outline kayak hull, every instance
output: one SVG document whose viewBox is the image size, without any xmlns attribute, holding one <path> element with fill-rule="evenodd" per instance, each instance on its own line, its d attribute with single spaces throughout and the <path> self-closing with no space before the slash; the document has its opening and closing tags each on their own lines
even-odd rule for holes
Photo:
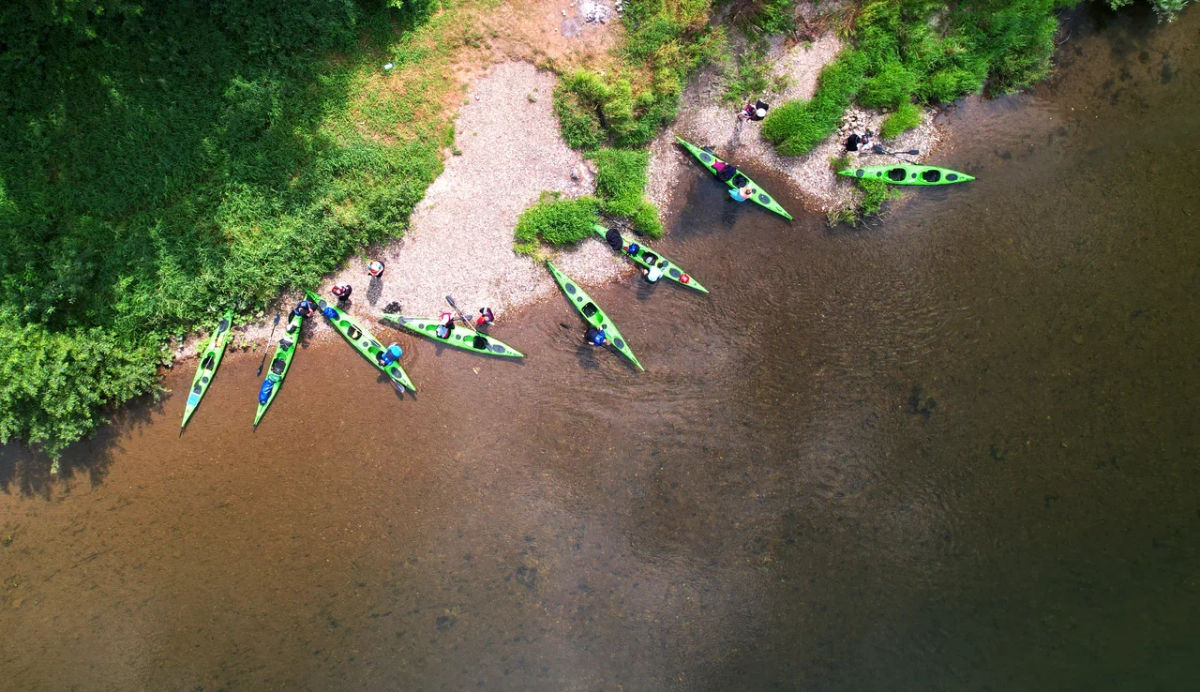
<svg viewBox="0 0 1200 692">
<path fill-rule="evenodd" d="M 306 291 L 307 297 L 316 304 L 323 315 L 326 308 L 330 308 L 337 314 L 331 319 L 326 315 L 327 321 L 369 362 L 388 377 L 392 382 L 413 392 L 417 391 L 415 386 L 398 361 L 382 367 L 378 362 L 377 357 L 386 348 L 354 318 L 311 291 Z"/>
<path fill-rule="evenodd" d="M 283 336 L 279 342 L 271 359 L 270 370 L 264 382 L 272 380 L 274 384 L 265 403 L 259 403 L 257 409 L 253 425 L 256 427 L 275 398 L 288 371 L 298 345 L 304 318 L 293 313 Z"/>
<path fill-rule="evenodd" d="M 703 285 L 667 258 L 640 243 L 622 234 L 623 246 L 628 247 L 631 242 L 637 242 L 640 248 L 636 255 L 631 255 L 627 252 L 618 253 L 649 269 L 653 258 L 657 258 L 657 263 L 664 276 L 682 285 L 704 293 L 710 292 Z M 593 229 L 601 238 L 605 238 L 608 230 L 603 225 L 595 224 Z"/>
<path fill-rule="evenodd" d="M 617 328 L 607 316 L 575 282 L 557 269 L 548 259 L 546 264 L 555 279 L 574 307 L 591 326 L 605 331 L 609 342 L 617 351 L 627 358 L 640 370 L 645 371 Z M 589 314 L 587 309 L 588 305 L 595 309 Z"/>
<path fill-rule="evenodd" d="M 747 183 L 759 192 L 749 199 L 754 202 L 790 220 L 794 218 L 777 201 L 768 194 L 755 182 L 739 170 L 738 175 L 746 179 Z M 718 161 L 725 162 L 713 154 L 677 136 L 676 140 L 698 159 L 710 172 L 716 175 L 714 164 Z M 740 187 L 733 182 L 738 176 L 725 182 L 731 190 Z"/>
<path fill-rule="evenodd" d="M 203 398 L 222 359 L 227 345 L 234 312 L 230 310 L 225 312 L 216 329 L 211 336 L 206 348 L 201 352 L 197 369 L 193 379 L 185 405 L 181 426 L 181 433 Z"/>
<path fill-rule="evenodd" d="M 975 180 L 973 176 L 954 170 L 940 167 L 915 164 L 897 164 L 895 165 L 881 165 L 861 167 L 839 171 L 837 175 L 866 180 L 881 180 L 892 185 L 936 186 L 960 183 Z"/>
<path fill-rule="evenodd" d="M 523 354 L 491 336 L 468 330 L 454 330 L 446 340 L 437 336 L 436 331 L 439 324 L 439 320 L 396 315 L 384 315 L 380 320 L 390 326 L 403 329 L 427 337 L 436 342 L 479 354 L 507 358 L 524 358 Z M 477 345 L 476 338 L 483 339 L 483 343 Z"/>
</svg>

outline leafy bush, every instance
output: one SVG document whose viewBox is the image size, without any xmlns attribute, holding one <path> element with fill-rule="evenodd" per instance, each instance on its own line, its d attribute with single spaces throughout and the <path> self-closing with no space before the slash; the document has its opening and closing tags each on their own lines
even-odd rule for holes
<svg viewBox="0 0 1200 692">
<path fill-rule="evenodd" d="M 881 136 L 885 138 L 894 137 L 903 132 L 920 125 L 923 119 L 923 112 L 921 108 L 910 102 L 902 103 L 899 108 L 885 119 L 881 127 Z"/>
<path fill-rule="evenodd" d="M 55 457 L 71 442 L 85 436 L 96 426 L 106 421 L 99 411 L 103 407 L 121 403 L 152 388 L 155 384 L 158 347 L 149 340 L 139 344 L 129 344 L 98 328 L 57 332 L 32 324 L 21 326 L 9 319 L 0 324 L 0 444 L 19 438 Z"/>
<path fill-rule="evenodd" d="M 865 79 L 857 98 L 858 103 L 869 108 L 881 109 L 886 108 L 895 108 L 909 100 L 916 89 L 918 77 L 914 72 L 897 61 L 886 63 L 872 76 Z"/>
<path fill-rule="evenodd" d="M 593 234 L 592 226 L 598 221 L 596 215 L 599 202 L 596 198 L 587 196 L 574 199 L 561 199 L 559 194 L 543 192 L 540 200 L 521 214 L 514 231 L 515 238 L 514 251 L 523 254 L 533 254 L 538 247 L 539 241 L 558 246 L 572 244 Z"/>
<path fill-rule="evenodd" d="M 430 0 L 396 2 L 295 0 L 230 0 L 220 3 L 137 3 L 116 0 L 104 3 L 13 4 L 0 13 L 5 56 L 0 61 L 0 141 L 0 315 L 0 439 L 20 438 L 53 455 L 97 425 L 101 410 L 152 388 L 160 354 L 156 344 L 211 320 L 212 312 L 229 306 L 243 312 L 260 308 L 282 289 L 309 286 L 364 244 L 403 233 L 409 214 L 441 167 L 438 147 L 447 125 L 438 108 L 413 111 L 422 94 L 437 98 L 453 84 L 443 73 L 447 52 L 429 33 L 455 31 L 452 25 L 417 26 L 429 16 Z M 377 87 L 380 55 L 396 50 L 396 85 L 386 90 Z M 405 56 L 419 55 L 421 71 L 406 72 Z"/>
<path fill-rule="evenodd" d="M 643 193 L 647 180 L 646 172 L 649 156 L 646 150 L 622 150 L 607 148 L 595 151 L 588 155 L 595 163 L 597 168 L 596 183 L 596 190 L 602 201 L 602 211 L 607 214 L 623 216 L 632 216 L 641 202 Z"/>
<path fill-rule="evenodd" d="M 804 154 L 833 131 L 852 99 L 867 107 L 897 109 L 888 127 L 894 135 L 914 123 L 914 106 L 946 102 L 977 91 L 1005 92 L 1023 88 L 1049 73 L 1058 23 L 1055 11 L 1075 4 L 1080 0 L 963 0 L 949 4 L 926 0 L 872 0 L 864 3 L 853 26 L 852 47 L 824 70 L 814 99 L 806 103 L 794 102 L 777 107 L 764 123 L 763 133 L 783 155 Z M 1182 0 L 1152 0 L 1160 16 L 1169 16 L 1187 3 Z M 1107 0 L 1114 7 L 1125 5 L 1130 0 Z"/>
<path fill-rule="evenodd" d="M 813 99 L 807 102 L 792 101 L 772 110 L 764 122 L 764 136 L 775 142 L 779 153 L 786 155 L 800 155 L 805 153 L 836 130 L 842 115 L 859 89 L 866 60 L 864 55 L 854 50 L 848 50 L 824 68 L 819 80 L 818 90 Z"/>
<path fill-rule="evenodd" d="M 564 136 L 572 147 L 586 150 L 608 143 L 623 147 L 642 145 L 654 137 L 664 124 L 674 117 L 678 99 L 687 78 L 698 65 L 722 51 L 723 34 L 707 25 L 711 0 L 626 0 L 623 20 L 627 31 L 621 64 L 605 74 L 582 69 L 564 77 L 555 91 L 556 110 Z"/>
<path fill-rule="evenodd" d="M 595 162 L 597 168 L 596 189 L 600 199 L 599 210 L 605 215 L 630 219 L 636 232 L 656 238 L 661 236 L 663 229 L 655 206 L 643 197 L 646 184 L 649 153 L 644 150 L 627 150 L 604 148 L 587 155 Z"/>
</svg>

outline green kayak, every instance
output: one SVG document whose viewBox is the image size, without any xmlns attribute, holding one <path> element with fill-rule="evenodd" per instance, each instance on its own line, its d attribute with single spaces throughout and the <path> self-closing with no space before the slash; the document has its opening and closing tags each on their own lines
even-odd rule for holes
<svg viewBox="0 0 1200 692">
<path fill-rule="evenodd" d="M 228 310 L 222 317 L 207 346 L 202 353 L 187 399 L 180 429 L 181 434 L 207 390 L 224 354 L 227 345 L 233 314 L 232 310 Z"/>
<path fill-rule="evenodd" d="M 896 185 L 933 186 L 972 181 L 974 177 L 954 170 L 933 166 L 914 164 L 897 164 L 869 166 L 838 171 L 838 175 L 862 179 L 876 179 Z"/>
<path fill-rule="evenodd" d="M 725 183 L 732 189 L 739 189 L 749 185 L 757 190 L 756 194 L 750 199 L 760 205 L 777 213 L 790 220 L 792 216 L 756 183 L 740 171 Z M 718 161 L 725 162 L 714 154 L 694 145 L 676 135 L 676 140 L 692 153 L 695 157 L 701 161 L 709 171 L 716 175 L 714 163 Z"/>
<path fill-rule="evenodd" d="M 402 328 L 430 338 L 434 341 L 477 353 L 501 357 L 524 358 L 523 354 L 496 339 L 484 334 L 466 329 L 456 329 L 445 339 L 438 337 L 436 331 L 439 324 L 438 320 L 392 315 L 385 315 L 380 319 L 385 323 L 395 327 Z"/>
<path fill-rule="evenodd" d="M 641 266 L 649 268 L 652 264 L 656 264 L 667 278 L 671 279 L 683 285 L 704 293 L 710 292 L 696 280 L 668 259 L 638 242 L 639 251 L 634 256 L 623 250 L 620 254 L 628 257 Z M 608 230 L 602 225 L 595 224 L 593 229 L 600 237 L 605 238 Z M 622 243 L 624 248 L 628 248 L 632 242 L 636 242 L 622 234 Z"/>
<path fill-rule="evenodd" d="M 271 362 L 270 370 L 260 389 L 257 410 L 253 426 L 257 426 L 278 392 L 280 386 L 287 373 L 295 353 L 301 332 L 304 317 L 293 312 L 283 338 L 280 339 Z"/>
<path fill-rule="evenodd" d="M 380 365 L 377 356 L 385 350 L 384 346 L 377 340 L 351 316 L 311 291 L 306 291 L 306 296 L 317 305 L 319 310 L 328 320 L 364 358 L 386 375 L 395 383 L 415 392 L 416 388 L 404 370 L 397 361 L 385 367 Z M 333 317 L 326 314 L 326 310 L 332 311 Z"/>
<path fill-rule="evenodd" d="M 556 268 L 548 259 L 546 264 L 557 282 L 575 307 L 590 325 L 605 332 L 609 343 L 619 352 L 635 364 L 640 370 L 644 369 L 625 341 L 617 328 L 607 316 L 576 283 Z"/>
</svg>

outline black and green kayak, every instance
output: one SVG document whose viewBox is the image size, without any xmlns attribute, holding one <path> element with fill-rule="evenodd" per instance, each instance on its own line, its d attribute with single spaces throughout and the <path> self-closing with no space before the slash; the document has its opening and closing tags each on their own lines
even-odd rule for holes
<svg viewBox="0 0 1200 692">
<path fill-rule="evenodd" d="M 840 170 L 838 175 L 860 179 L 874 179 L 897 185 L 931 186 L 951 184 L 972 181 L 975 177 L 953 170 L 939 167 L 916 164 L 895 164 L 870 166 Z"/>
<path fill-rule="evenodd" d="M 769 195 L 760 186 L 740 171 L 725 183 L 732 189 L 740 189 L 749 185 L 757 191 L 750 199 L 756 203 L 781 215 L 791 221 L 792 216 L 776 201 Z M 693 154 L 712 174 L 717 175 L 713 164 L 718 161 L 725 162 L 714 154 L 694 145 L 676 135 L 677 141 Z"/>
<path fill-rule="evenodd" d="M 575 282 L 557 269 L 548 259 L 546 264 L 553 276 L 573 305 L 590 325 L 605 332 L 609 343 L 620 353 L 626 357 L 641 370 L 645 370 L 625 341 L 617 328 L 607 316 Z"/>
<path fill-rule="evenodd" d="M 287 373 L 295 353 L 301 332 L 304 317 L 293 312 L 284 335 L 280 340 L 271 361 L 270 370 L 260 389 L 257 410 L 253 425 L 255 429 L 275 397 Z"/>
<path fill-rule="evenodd" d="M 436 334 L 439 321 L 435 319 L 418 318 L 399 315 L 385 315 L 380 319 L 386 324 L 411 331 L 430 338 L 434 341 L 477 353 L 501 357 L 524 358 L 523 354 L 493 337 L 469 329 L 453 330 L 447 338 L 443 339 Z"/>
<path fill-rule="evenodd" d="M 381 366 L 377 358 L 386 348 L 377 340 L 351 316 L 311 291 L 306 291 L 307 298 L 316 304 L 321 312 L 327 319 L 364 358 L 391 379 L 394 383 L 402 386 L 416 393 L 416 387 L 398 362 L 394 362 L 387 366 Z M 332 310 L 333 318 L 326 314 L 326 310 Z"/>
<path fill-rule="evenodd" d="M 180 431 L 181 434 L 207 390 L 224 354 L 227 345 L 233 314 L 230 310 L 225 312 L 212 335 L 207 346 L 201 354 L 199 363 L 187 398 Z"/>
<path fill-rule="evenodd" d="M 704 293 L 709 292 L 704 286 L 668 259 L 637 241 L 630 239 L 622 234 L 621 238 L 623 247 L 628 248 L 630 244 L 636 242 L 639 247 L 637 253 L 632 255 L 624 250 L 619 254 L 628 257 L 641 266 L 649 268 L 652 264 L 657 266 L 666 277 L 683 285 Z M 604 226 L 595 223 L 594 230 L 601 238 L 606 238 L 607 230 Z"/>
</svg>

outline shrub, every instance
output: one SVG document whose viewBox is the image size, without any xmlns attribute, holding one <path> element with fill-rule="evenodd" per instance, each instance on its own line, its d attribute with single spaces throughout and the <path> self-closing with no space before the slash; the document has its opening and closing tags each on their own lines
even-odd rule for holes
<svg viewBox="0 0 1200 692">
<path fill-rule="evenodd" d="M 644 150 L 628 150 L 605 148 L 593 152 L 588 156 L 597 164 L 596 187 L 600 200 L 599 209 L 604 215 L 629 218 L 636 232 L 656 238 L 661 236 L 663 230 L 656 207 L 643 197 L 647 179 L 646 171 L 650 154 Z"/>
<path fill-rule="evenodd" d="M 538 241 L 560 246 L 574 243 L 592 234 L 592 228 L 597 220 L 596 216 L 599 200 L 587 196 L 574 199 L 561 199 L 558 193 L 543 192 L 540 200 L 522 213 L 513 232 L 517 240 L 514 244 L 514 251 L 523 254 L 533 254 L 538 247 Z"/>
<path fill-rule="evenodd" d="M 918 75 L 897 61 L 888 63 L 873 76 L 865 79 L 857 99 L 861 105 L 874 109 L 895 108 L 902 103 L 909 101 L 917 87 Z"/>
<path fill-rule="evenodd" d="M 762 123 L 761 132 L 764 138 L 773 143 L 778 144 L 789 139 L 801 125 L 807 105 L 807 101 L 800 99 L 791 100 L 772 108 Z"/>
<path fill-rule="evenodd" d="M 881 127 L 881 136 L 885 138 L 892 138 L 903 132 L 920 125 L 923 119 L 923 112 L 921 108 L 910 102 L 905 102 L 884 120 Z"/>
</svg>

